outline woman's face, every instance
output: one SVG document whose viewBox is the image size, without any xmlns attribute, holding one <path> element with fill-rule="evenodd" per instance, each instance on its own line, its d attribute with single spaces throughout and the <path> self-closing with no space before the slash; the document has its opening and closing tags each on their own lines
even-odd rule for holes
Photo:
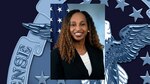
<svg viewBox="0 0 150 84">
<path fill-rule="evenodd" d="M 88 29 L 87 22 L 85 17 L 82 13 L 78 12 L 78 13 L 73 14 L 70 20 L 70 32 L 74 40 L 78 41 L 82 41 L 85 40 L 86 34 L 87 36 Z"/>
</svg>

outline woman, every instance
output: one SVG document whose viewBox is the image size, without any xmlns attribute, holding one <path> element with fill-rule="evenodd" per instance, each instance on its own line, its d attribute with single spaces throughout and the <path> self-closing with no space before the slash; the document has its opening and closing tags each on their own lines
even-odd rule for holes
<svg viewBox="0 0 150 84">
<path fill-rule="evenodd" d="M 51 54 L 51 78 L 54 79 L 104 79 L 104 73 L 103 58 L 103 54 L 102 50 L 103 46 L 99 43 L 99 41 L 95 26 L 94 27 L 94 23 L 91 17 L 87 12 L 78 10 L 71 10 L 64 19 L 62 25 L 61 33 L 60 34 L 57 42 L 54 49 Z"/>
</svg>

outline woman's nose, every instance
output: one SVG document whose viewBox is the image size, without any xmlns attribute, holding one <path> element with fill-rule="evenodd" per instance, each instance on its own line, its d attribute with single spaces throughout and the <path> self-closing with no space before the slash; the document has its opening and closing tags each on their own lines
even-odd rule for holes
<svg viewBox="0 0 150 84">
<path fill-rule="evenodd" d="M 81 28 L 80 24 L 79 26 L 78 24 L 76 27 L 76 30 L 80 30 Z"/>
</svg>

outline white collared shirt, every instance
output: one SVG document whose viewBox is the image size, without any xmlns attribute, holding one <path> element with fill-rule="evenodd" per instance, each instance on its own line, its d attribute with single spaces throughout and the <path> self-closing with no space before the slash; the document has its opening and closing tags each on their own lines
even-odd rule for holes
<svg viewBox="0 0 150 84">
<path fill-rule="evenodd" d="M 89 76 L 90 76 L 92 72 L 92 68 L 90 59 L 87 51 L 84 55 L 80 55 L 81 58 L 85 66 L 88 71 Z"/>
</svg>

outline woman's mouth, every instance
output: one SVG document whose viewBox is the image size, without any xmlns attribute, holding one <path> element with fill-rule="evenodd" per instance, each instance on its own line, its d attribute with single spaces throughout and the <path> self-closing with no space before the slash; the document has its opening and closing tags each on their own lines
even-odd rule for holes
<svg viewBox="0 0 150 84">
<path fill-rule="evenodd" d="M 78 32 L 73 34 L 76 36 L 82 36 L 82 33 L 80 32 Z"/>
</svg>

